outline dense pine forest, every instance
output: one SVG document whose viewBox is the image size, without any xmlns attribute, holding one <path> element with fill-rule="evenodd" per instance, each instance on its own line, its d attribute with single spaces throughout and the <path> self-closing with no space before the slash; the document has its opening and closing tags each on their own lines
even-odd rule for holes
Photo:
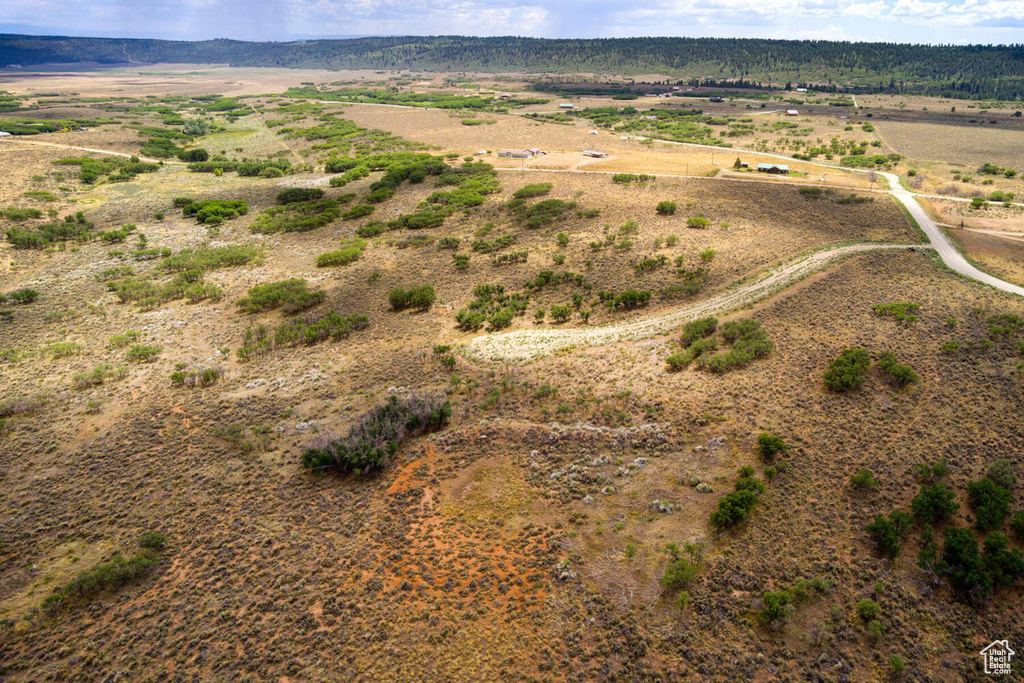
<svg viewBox="0 0 1024 683">
<path fill-rule="evenodd" d="M 217 63 L 241 66 L 347 69 L 404 69 L 423 71 L 522 72 L 532 74 L 594 73 L 627 76 L 657 73 L 677 78 L 711 79 L 717 82 L 743 81 L 747 87 L 777 87 L 791 81 L 827 85 L 854 92 L 910 92 L 970 98 L 1024 99 L 1024 45 L 996 46 L 934 46 L 885 43 L 698 38 L 544 39 L 509 37 L 377 37 L 353 39 L 255 43 L 230 40 L 192 41 L 134 40 L 0 35 L 0 66 L 74 62 L 123 63 Z"/>
</svg>

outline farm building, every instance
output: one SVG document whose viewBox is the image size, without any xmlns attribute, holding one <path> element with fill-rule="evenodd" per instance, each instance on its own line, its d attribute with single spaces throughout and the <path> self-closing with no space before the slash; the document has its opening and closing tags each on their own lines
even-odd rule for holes
<svg viewBox="0 0 1024 683">
<path fill-rule="evenodd" d="M 786 110 L 786 115 L 789 116 L 797 116 L 799 115 L 799 111 L 794 109 L 790 109 Z"/>
<path fill-rule="evenodd" d="M 607 153 L 593 150 L 584 150 L 582 154 L 585 156 L 590 157 L 599 158 L 603 158 L 607 157 Z"/>
<path fill-rule="evenodd" d="M 499 158 L 505 158 L 528 159 L 533 157 L 542 155 L 543 153 L 540 149 L 535 147 L 524 150 L 501 150 L 497 153 Z"/>
<path fill-rule="evenodd" d="M 757 168 L 758 172 L 774 174 L 789 174 L 789 165 L 762 163 L 758 163 Z"/>
</svg>

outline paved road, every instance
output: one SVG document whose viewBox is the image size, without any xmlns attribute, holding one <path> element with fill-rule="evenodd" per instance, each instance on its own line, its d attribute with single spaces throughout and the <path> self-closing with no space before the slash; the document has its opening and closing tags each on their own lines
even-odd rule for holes
<svg viewBox="0 0 1024 683">
<path fill-rule="evenodd" d="M 1024 296 L 1024 288 L 1009 283 L 981 271 L 969 263 L 946 237 L 941 228 L 924 210 L 911 193 L 903 188 L 895 174 L 884 172 L 879 174 L 887 179 L 890 185 L 892 195 L 905 206 L 924 231 L 932 245 L 949 268 L 960 274 L 991 286 L 1001 291 Z"/>
</svg>

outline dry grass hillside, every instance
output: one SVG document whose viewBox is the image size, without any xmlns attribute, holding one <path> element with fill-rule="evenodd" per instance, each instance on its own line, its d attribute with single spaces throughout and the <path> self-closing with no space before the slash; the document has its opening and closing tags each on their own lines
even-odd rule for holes
<svg viewBox="0 0 1024 683">
<path fill-rule="evenodd" d="M 913 522 L 893 560 L 881 554 L 865 528 L 878 515 L 911 507 L 923 465 L 946 459 L 948 472 L 935 476 L 953 491 L 960 508 L 936 529 L 975 524 L 967 487 L 1003 458 L 1024 477 L 1024 376 L 1020 359 L 1024 302 L 951 275 L 927 249 L 863 253 L 835 264 L 772 296 L 721 316 L 713 337 L 721 351 L 738 346 L 726 336 L 731 324 L 757 321 L 765 353 L 716 373 L 699 359 L 674 372 L 666 359 L 681 352 L 683 329 L 645 339 L 571 349 L 524 364 L 479 362 L 461 351 L 474 336 L 500 334 L 493 320 L 471 331 L 457 321 L 487 283 L 530 299 L 505 330 L 583 328 L 634 320 L 706 300 L 815 250 L 850 243 L 918 244 L 924 239 L 888 195 L 837 184 L 807 193 L 807 181 L 668 177 L 622 185 L 605 174 L 484 171 L 500 188 L 427 229 L 372 228 L 418 212 L 439 188 L 436 176 L 401 184 L 368 215 L 297 232 L 256 233 L 283 188 L 322 189 L 346 211 L 363 203 L 382 172 L 331 188 L 321 141 L 282 135 L 265 108 L 185 144 L 225 153 L 225 160 L 291 160 L 294 172 L 276 178 L 193 172 L 174 162 L 121 182 L 82 184 L 64 149 L 0 142 L 0 208 L 39 209 L 39 217 L 0 218 L 0 229 L 36 229 L 52 220 L 94 224 L 86 238 L 31 250 L 0 241 L 0 294 L 36 289 L 36 300 L 0 304 L 0 490 L 0 678 L 13 681 L 793 681 L 984 680 L 978 651 L 996 637 L 1024 643 L 1020 581 L 972 604 L 943 575 L 918 566 L 925 528 Z M 305 450 L 346 432 L 370 410 L 426 394 L 451 402 L 451 419 L 442 429 L 408 438 L 376 474 L 315 474 L 301 466 Z M 456 151 L 505 145 L 512 125 L 575 150 L 572 128 L 503 116 L 501 124 L 452 127 L 447 112 L 398 110 L 392 118 L 360 119 L 370 107 L 350 106 L 340 115 L 390 133 L 358 132 L 352 138 L 388 152 L 426 144 Z M 139 153 L 140 140 L 128 117 L 156 126 L 166 114 L 104 107 L 91 116 L 116 118 L 91 130 L 33 136 L 38 141 Z M 334 339 L 279 344 L 262 355 L 239 354 L 259 325 L 278 330 L 329 312 L 368 319 Z M 291 278 L 321 293 L 307 311 L 245 310 L 237 303 L 255 287 Z M 859 389 L 836 393 L 823 382 L 829 363 L 848 347 L 864 348 L 872 360 Z M 173 203 L 179 197 L 246 201 L 245 214 L 202 225 Z M 760 489 L 747 518 L 725 528 L 710 521 L 725 496 L 746 486 Z M 536 182 L 552 184 L 523 204 L 563 207 L 549 223 L 531 228 L 513 193 Z M 391 290 L 430 283 L 437 296 L 426 310 L 392 310 Z M 225 248 L 247 262 L 178 269 L 183 250 Z M 890 350 L 918 379 L 901 388 L 880 367 Z M 917 304 L 912 320 L 878 314 L 872 307 L 899 302 Z M 793 604 L 780 620 L 765 619 L 774 592 L 786 591 Z M 356 251 L 348 264 L 317 268 L 317 256 L 344 248 Z M 760 434 L 780 436 L 787 450 L 766 459 L 759 452 Z M 120 302 L 132 287 L 163 288 L 149 300 Z M 208 293 L 195 302 L 167 293 L 193 284 Z M 849 479 L 865 467 L 877 485 L 857 490 Z M 632 289 L 651 296 L 633 308 L 618 297 Z M 315 125 L 307 107 L 287 125 Z M 670 566 L 693 570 L 673 582 Z"/>
</svg>

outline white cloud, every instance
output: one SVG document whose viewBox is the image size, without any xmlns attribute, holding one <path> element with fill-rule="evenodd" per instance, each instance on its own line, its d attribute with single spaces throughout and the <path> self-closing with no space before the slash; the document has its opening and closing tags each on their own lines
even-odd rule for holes
<svg viewBox="0 0 1024 683">
<path fill-rule="evenodd" d="M 814 38 L 841 40 L 886 40 L 928 42 L 1024 42 L 1024 0 L 756 0 L 474 0 L 87 0 L 8 0 L 0 3 L 0 22 L 23 22 L 45 27 L 73 27 L 73 34 L 111 33 L 195 38 L 219 36 L 252 39 L 281 39 L 288 34 L 406 34 L 530 35 L 548 37 L 617 37 L 655 35 Z"/>
</svg>

